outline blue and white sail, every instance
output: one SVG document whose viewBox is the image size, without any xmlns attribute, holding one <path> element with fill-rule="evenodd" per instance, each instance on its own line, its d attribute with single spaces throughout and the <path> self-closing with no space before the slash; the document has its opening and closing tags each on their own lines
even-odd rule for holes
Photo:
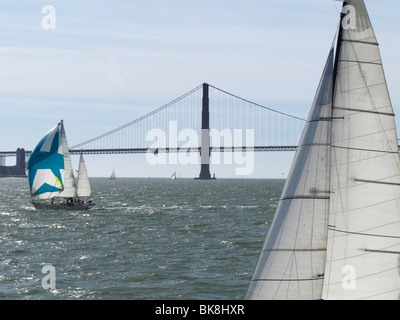
<svg viewBox="0 0 400 320">
<path fill-rule="evenodd" d="M 46 134 L 39 142 L 30 156 L 28 163 L 28 176 L 31 195 L 33 198 L 40 199 L 48 199 L 57 196 L 60 192 L 64 190 L 64 171 L 65 167 L 64 162 L 63 148 L 61 143 L 60 132 L 61 123 L 59 123 Z"/>
</svg>

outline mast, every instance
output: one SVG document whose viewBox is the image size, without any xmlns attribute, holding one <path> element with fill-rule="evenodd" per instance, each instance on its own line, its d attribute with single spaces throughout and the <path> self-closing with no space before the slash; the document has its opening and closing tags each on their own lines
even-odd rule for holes
<svg viewBox="0 0 400 320">
<path fill-rule="evenodd" d="M 344 16 L 343 9 L 345 7 L 345 3 L 347 2 L 343 2 L 342 11 L 340 15 L 340 20 L 339 29 L 336 46 L 336 50 L 334 66 L 333 75 L 333 82 L 332 97 L 332 101 L 334 101 L 335 88 L 336 80 L 338 69 L 340 52 L 342 41 L 343 29 L 341 25 L 341 21 L 342 21 Z"/>
</svg>

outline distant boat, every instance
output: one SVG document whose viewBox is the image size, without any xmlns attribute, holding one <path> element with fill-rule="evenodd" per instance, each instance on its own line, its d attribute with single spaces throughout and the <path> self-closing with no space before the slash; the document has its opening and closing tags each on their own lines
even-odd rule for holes
<svg viewBox="0 0 400 320">
<path fill-rule="evenodd" d="M 174 172 L 171 177 L 172 180 L 176 180 L 177 179 L 176 174 L 176 172 Z"/>
<path fill-rule="evenodd" d="M 113 169 L 112 173 L 110 177 L 110 179 L 116 179 L 116 177 L 114 169 Z"/>
<path fill-rule="evenodd" d="M 32 198 L 31 202 L 36 209 L 85 210 L 91 208 L 94 204 L 91 199 L 86 199 L 92 196 L 92 192 L 84 160 L 81 153 L 80 159 L 77 184 L 76 185 L 63 122 L 62 121 L 49 131 L 39 142 L 30 156 L 28 163 L 28 178 L 31 196 Z"/>
</svg>

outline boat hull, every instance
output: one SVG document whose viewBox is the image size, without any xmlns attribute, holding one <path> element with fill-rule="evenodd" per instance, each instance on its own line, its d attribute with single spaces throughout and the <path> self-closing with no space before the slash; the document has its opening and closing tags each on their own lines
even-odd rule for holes
<svg viewBox="0 0 400 320">
<path fill-rule="evenodd" d="M 92 203 L 59 203 L 39 202 L 31 201 L 31 202 L 36 209 L 57 210 L 87 210 L 92 208 L 96 204 Z"/>
</svg>

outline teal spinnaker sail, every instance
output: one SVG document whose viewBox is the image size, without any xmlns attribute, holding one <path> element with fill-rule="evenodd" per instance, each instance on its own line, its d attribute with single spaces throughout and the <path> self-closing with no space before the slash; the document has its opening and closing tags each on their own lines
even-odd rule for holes
<svg viewBox="0 0 400 320">
<path fill-rule="evenodd" d="M 28 176 L 31 195 L 33 198 L 42 199 L 49 199 L 58 195 L 64 188 L 63 184 L 64 176 L 64 161 L 63 150 L 60 139 L 60 131 L 61 123 L 59 123 L 46 134 L 39 142 L 30 156 L 28 163 Z"/>
</svg>

